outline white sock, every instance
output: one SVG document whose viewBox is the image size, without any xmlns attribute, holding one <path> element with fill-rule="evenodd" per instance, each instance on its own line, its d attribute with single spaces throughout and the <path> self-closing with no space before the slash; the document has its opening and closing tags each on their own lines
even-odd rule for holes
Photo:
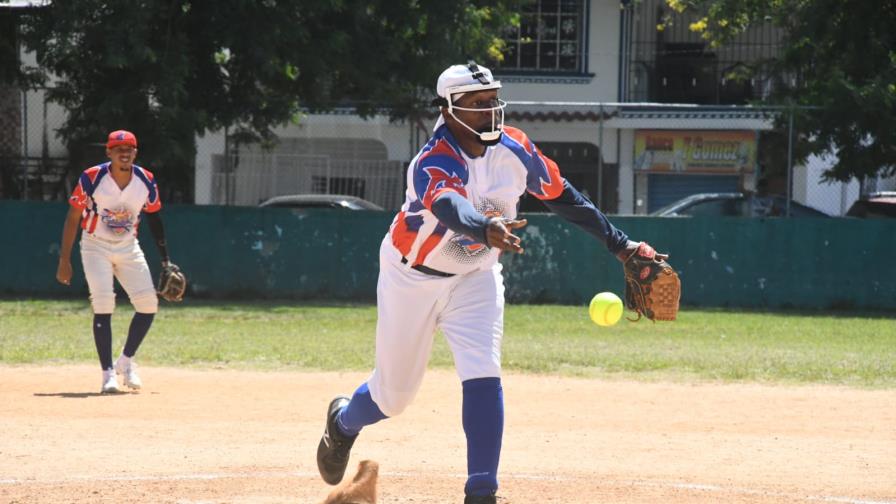
<svg viewBox="0 0 896 504">
<path fill-rule="evenodd" d="M 117 360 L 118 365 L 119 363 L 125 370 L 130 365 L 131 359 L 122 353 Z"/>
<path fill-rule="evenodd" d="M 110 377 L 115 375 L 115 370 L 113 369 L 109 369 L 107 370 L 103 370 L 103 377 L 104 381 L 109 379 Z"/>
</svg>

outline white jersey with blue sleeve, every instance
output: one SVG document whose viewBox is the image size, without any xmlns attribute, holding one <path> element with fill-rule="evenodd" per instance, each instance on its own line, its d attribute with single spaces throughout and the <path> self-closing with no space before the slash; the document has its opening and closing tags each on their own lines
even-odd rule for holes
<svg viewBox="0 0 896 504">
<path fill-rule="evenodd" d="M 411 266 L 421 265 L 446 273 L 461 274 L 490 268 L 497 262 L 500 250 L 489 248 L 468 236 L 456 233 L 439 221 L 431 211 L 433 202 L 445 191 L 456 192 L 471 202 L 478 212 L 489 217 L 516 218 L 520 198 L 527 192 L 537 198 L 547 200 L 558 197 L 564 190 L 564 181 L 555 162 L 540 152 L 522 130 L 508 126 L 504 127 L 501 142 L 487 148 L 483 156 L 471 157 L 463 151 L 446 126 L 442 125 L 412 161 L 408 169 L 406 198 L 401 210 L 394 219 L 389 232 L 393 245 Z"/>
<path fill-rule="evenodd" d="M 109 173 L 111 163 L 107 162 L 87 169 L 81 175 L 69 199 L 70 205 L 82 211 L 81 225 L 84 233 L 108 241 L 120 241 L 136 237 L 141 212 L 155 213 L 162 208 L 157 185 L 153 175 L 150 171 L 136 165 L 132 167 L 132 178 L 126 187 L 120 188 Z"/>
</svg>

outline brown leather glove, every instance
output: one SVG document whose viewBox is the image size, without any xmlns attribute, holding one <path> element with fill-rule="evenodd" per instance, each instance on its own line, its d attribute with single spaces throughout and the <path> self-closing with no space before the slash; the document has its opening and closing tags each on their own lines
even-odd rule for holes
<svg viewBox="0 0 896 504">
<path fill-rule="evenodd" d="M 625 291 L 625 301 L 628 308 L 638 313 L 638 318 L 629 320 L 638 321 L 642 315 L 652 320 L 675 320 L 679 309 L 681 285 L 677 274 L 667 261 L 668 254 L 658 254 L 647 242 L 635 242 L 629 241 L 626 247 L 616 255 L 623 263 L 626 286 Z"/>
<path fill-rule="evenodd" d="M 169 262 L 163 262 L 158 285 L 158 295 L 167 301 L 176 302 L 182 301 L 186 289 L 187 283 L 185 276 L 181 271 L 177 265 Z"/>
</svg>

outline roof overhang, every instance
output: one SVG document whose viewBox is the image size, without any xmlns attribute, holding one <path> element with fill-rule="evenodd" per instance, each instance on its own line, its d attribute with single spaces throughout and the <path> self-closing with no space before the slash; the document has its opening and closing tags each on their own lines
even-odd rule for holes
<svg viewBox="0 0 896 504">
<path fill-rule="evenodd" d="M 632 109 L 622 108 L 617 116 L 607 121 L 606 127 L 625 129 L 712 129 L 728 130 L 732 129 L 749 130 L 773 130 L 776 112 L 767 110 L 719 109 Z"/>
<path fill-rule="evenodd" d="M 758 109 L 747 107 L 739 107 L 661 104 L 570 102 L 539 102 L 509 101 L 506 113 L 508 119 L 549 122 L 596 121 L 605 118 L 605 127 L 617 129 L 645 129 L 756 130 L 770 130 L 774 128 L 774 119 L 780 111 L 773 109 Z"/>
</svg>

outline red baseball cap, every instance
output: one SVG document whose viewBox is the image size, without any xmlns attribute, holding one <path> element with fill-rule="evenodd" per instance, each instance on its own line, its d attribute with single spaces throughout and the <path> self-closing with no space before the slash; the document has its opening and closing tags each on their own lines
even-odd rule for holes
<svg viewBox="0 0 896 504">
<path fill-rule="evenodd" d="M 109 134 L 106 146 L 109 149 L 119 145 L 129 145 L 135 148 L 137 147 L 137 140 L 134 134 L 125 130 L 116 130 Z"/>
</svg>

